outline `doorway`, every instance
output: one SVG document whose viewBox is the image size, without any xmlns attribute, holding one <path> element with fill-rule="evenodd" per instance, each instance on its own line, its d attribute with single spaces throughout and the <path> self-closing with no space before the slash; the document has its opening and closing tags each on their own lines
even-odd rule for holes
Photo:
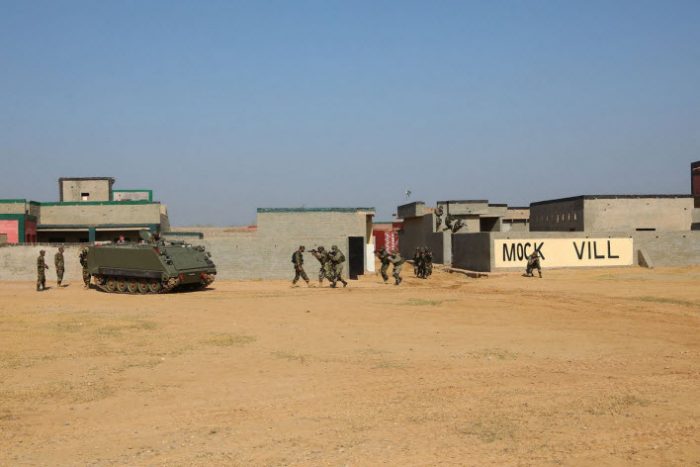
<svg viewBox="0 0 700 467">
<path fill-rule="evenodd" d="M 358 276 L 364 274 L 365 266 L 364 264 L 365 260 L 365 242 L 364 237 L 348 237 L 348 274 L 350 279 L 356 280 Z"/>
</svg>

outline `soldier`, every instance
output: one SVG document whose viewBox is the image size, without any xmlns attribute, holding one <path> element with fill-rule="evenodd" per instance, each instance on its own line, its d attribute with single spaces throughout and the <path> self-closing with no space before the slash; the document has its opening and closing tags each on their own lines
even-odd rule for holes
<svg viewBox="0 0 700 467">
<path fill-rule="evenodd" d="M 318 274 L 319 282 L 319 286 L 321 286 L 324 278 L 325 278 L 332 282 L 330 267 L 330 262 L 328 253 L 323 246 L 319 246 L 317 250 L 311 250 L 312 255 L 318 260 L 320 264 L 319 275 Z"/>
<path fill-rule="evenodd" d="M 462 219 L 458 218 L 456 222 L 454 224 L 452 228 L 452 232 L 455 233 L 461 229 L 464 225 L 464 223 Z"/>
<path fill-rule="evenodd" d="M 453 226 L 454 218 L 455 217 L 448 213 L 445 219 L 445 226 L 446 226 L 443 230 L 443 231 L 452 230 Z"/>
<path fill-rule="evenodd" d="M 424 257 L 425 265 L 426 277 L 429 277 L 432 273 L 433 268 L 433 264 L 432 262 L 433 256 L 432 252 L 429 248 L 425 247 L 424 248 Z"/>
<path fill-rule="evenodd" d="M 295 275 L 291 286 L 295 286 L 300 277 L 304 279 L 308 286 L 310 286 L 310 282 L 308 277 L 304 270 L 303 265 L 303 254 L 305 250 L 305 246 L 299 246 L 298 250 L 293 253 L 292 258 L 292 262 L 294 265 Z"/>
<path fill-rule="evenodd" d="M 392 255 L 388 258 L 393 265 L 393 269 L 392 274 L 395 280 L 395 285 L 399 285 L 402 281 L 400 274 L 402 266 L 405 261 L 401 256 L 398 251 L 394 251 Z"/>
<path fill-rule="evenodd" d="M 55 269 L 56 267 L 57 283 L 58 287 L 61 287 L 62 280 L 64 275 L 65 269 L 64 254 L 63 256 L 64 248 L 59 246 L 58 251 L 55 255 L 54 259 Z"/>
<path fill-rule="evenodd" d="M 343 287 L 347 287 L 348 283 L 344 280 L 342 276 L 343 264 L 345 261 L 345 256 L 339 249 L 336 245 L 333 245 L 330 252 L 329 257 L 331 264 L 331 268 L 332 280 L 331 287 L 335 288 L 337 281 L 343 282 Z"/>
<path fill-rule="evenodd" d="M 89 288 L 91 276 L 88 270 L 88 260 L 87 262 L 88 248 L 82 248 L 80 252 L 79 259 L 80 263 L 82 267 L 82 276 L 85 288 Z"/>
<path fill-rule="evenodd" d="M 390 264 L 391 264 L 389 257 L 390 256 L 385 247 L 382 247 L 376 254 L 381 263 L 381 267 L 380 272 L 384 283 L 386 284 L 388 280 L 388 276 L 387 272 Z"/>
<path fill-rule="evenodd" d="M 421 277 L 422 259 L 422 251 L 420 247 L 416 247 L 414 254 L 413 260 L 414 274 L 417 277 Z"/>
<path fill-rule="evenodd" d="M 435 210 L 436 220 L 436 225 L 435 229 L 437 233 L 438 232 L 442 223 L 442 217 L 444 213 L 444 211 L 442 205 L 438 205 L 436 211 Z"/>
<path fill-rule="evenodd" d="M 540 263 L 540 255 L 538 251 L 534 251 L 528 258 L 526 269 L 526 277 L 534 277 L 533 270 L 537 269 L 540 278 L 542 278 L 542 275 Z"/>
<path fill-rule="evenodd" d="M 47 289 L 46 288 L 45 284 L 46 280 L 45 275 L 45 270 L 49 269 L 48 265 L 45 264 L 45 250 L 41 250 L 38 258 L 37 259 L 37 281 L 36 290 L 38 291 Z"/>
</svg>

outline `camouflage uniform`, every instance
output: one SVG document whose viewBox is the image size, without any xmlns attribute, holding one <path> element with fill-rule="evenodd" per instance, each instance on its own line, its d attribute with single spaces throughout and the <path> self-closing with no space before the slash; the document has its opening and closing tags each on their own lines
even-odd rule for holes
<svg viewBox="0 0 700 467">
<path fill-rule="evenodd" d="M 60 288 L 62 282 L 65 270 L 65 265 L 63 251 L 64 251 L 63 247 L 60 247 L 54 258 L 54 262 L 56 270 L 57 279 L 57 283 Z"/>
<path fill-rule="evenodd" d="M 320 265 L 319 273 L 318 277 L 320 286 L 322 283 L 324 278 L 325 278 L 332 282 L 331 265 L 328 252 L 324 248 L 323 246 L 319 246 L 317 250 L 311 250 L 312 255 L 319 261 Z"/>
<path fill-rule="evenodd" d="M 45 257 L 44 259 L 45 251 L 41 250 L 38 258 L 37 259 L 37 282 L 36 289 L 37 291 L 41 290 L 45 290 L 46 286 L 45 285 L 46 280 L 45 275 L 45 270 L 50 268 L 45 264 Z"/>
<path fill-rule="evenodd" d="M 301 276 L 308 286 L 310 282 L 308 277 L 304 270 L 303 265 L 303 253 L 306 249 L 301 245 L 298 250 L 294 252 L 292 259 L 294 266 L 295 272 L 295 276 L 292 283 L 294 286 Z"/>
<path fill-rule="evenodd" d="M 335 287 L 337 282 L 339 281 L 343 283 L 343 287 L 346 287 L 348 283 L 342 278 L 343 264 L 345 257 L 335 244 L 331 249 L 329 257 L 331 263 L 332 279 L 331 287 Z"/>
<path fill-rule="evenodd" d="M 419 277 L 421 276 L 422 258 L 422 252 L 420 247 L 416 247 L 414 254 L 413 260 L 414 274 L 415 276 Z"/>
<path fill-rule="evenodd" d="M 80 253 L 79 258 L 80 263 L 82 267 L 82 276 L 85 288 L 89 288 L 91 276 L 88 269 L 88 265 L 87 256 L 88 252 L 87 248 L 83 248 Z"/>
<path fill-rule="evenodd" d="M 443 231 L 452 230 L 453 226 L 454 218 L 451 214 L 447 214 L 446 218 L 445 219 L 445 223 L 446 227 L 443 230 Z"/>
<path fill-rule="evenodd" d="M 531 277 L 533 274 L 533 269 L 537 269 L 540 279 L 542 275 L 540 263 L 540 257 L 539 252 L 535 251 L 528 257 L 528 261 L 526 269 L 526 275 Z"/>
<path fill-rule="evenodd" d="M 377 255 L 377 256 L 381 263 L 381 267 L 380 271 L 382 278 L 385 283 L 388 281 L 388 276 L 387 272 L 390 264 L 389 255 L 385 248 L 381 248 Z"/>
<path fill-rule="evenodd" d="M 433 265 L 432 261 L 433 257 L 432 251 L 426 247 L 424 249 L 424 259 L 425 263 L 426 277 L 429 277 L 432 273 L 433 269 Z"/>
<path fill-rule="evenodd" d="M 442 217 L 444 213 L 443 207 L 440 204 L 437 208 L 435 212 L 436 218 L 436 226 L 435 228 L 436 232 L 439 231 L 440 227 L 442 223 Z"/>
<path fill-rule="evenodd" d="M 390 257 L 390 261 L 393 265 L 393 270 L 392 274 L 395 280 L 395 285 L 399 285 L 402 281 L 400 274 L 402 266 L 405 261 L 398 252 L 394 252 Z"/>
</svg>

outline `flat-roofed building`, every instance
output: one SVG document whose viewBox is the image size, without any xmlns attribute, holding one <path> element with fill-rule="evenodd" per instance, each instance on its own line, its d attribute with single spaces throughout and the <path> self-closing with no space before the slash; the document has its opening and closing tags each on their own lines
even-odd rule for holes
<svg viewBox="0 0 700 467">
<path fill-rule="evenodd" d="M 537 202 L 530 204 L 530 231 L 580 231 L 584 232 L 629 231 L 687 231 L 691 229 L 695 209 L 693 195 L 584 195 L 573 197 Z"/>
<path fill-rule="evenodd" d="M 5 233 L 9 244 L 37 243 L 79 243 L 114 240 L 122 236 L 129 240 L 139 240 L 138 230 L 145 230 L 156 232 L 167 232 L 170 228 L 167 207 L 159 202 L 152 200 L 152 190 L 113 190 L 114 178 L 108 177 L 64 177 L 59 179 L 59 197 L 62 201 L 54 202 L 38 202 L 25 199 L 0 199 L 0 233 Z M 116 193 L 118 200 L 113 199 Z M 121 196 L 127 193 L 132 195 Z"/>
</svg>

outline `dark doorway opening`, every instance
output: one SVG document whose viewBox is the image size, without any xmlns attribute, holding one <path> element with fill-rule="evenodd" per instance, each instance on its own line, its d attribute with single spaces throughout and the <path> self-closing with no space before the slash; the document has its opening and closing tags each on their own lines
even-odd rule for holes
<svg viewBox="0 0 700 467">
<path fill-rule="evenodd" d="M 487 232 L 498 231 L 498 225 L 499 217 L 480 217 L 480 232 Z"/>
<path fill-rule="evenodd" d="M 359 275 L 363 275 L 365 268 L 364 261 L 365 263 L 365 253 L 364 249 L 365 242 L 364 237 L 348 237 L 348 246 L 349 250 L 348 255 L 348 270 L 349 278 L 355 280 L 357 279 Z"/>
</svg>

